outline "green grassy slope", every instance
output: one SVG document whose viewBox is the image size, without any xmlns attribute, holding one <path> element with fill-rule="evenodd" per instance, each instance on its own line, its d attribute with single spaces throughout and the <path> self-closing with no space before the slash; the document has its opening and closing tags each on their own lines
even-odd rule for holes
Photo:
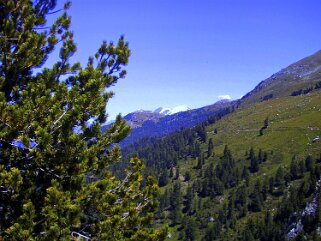
<svg viewBox="0 0 321 241">
<path fill-rule="evenodd" d="M 301 157 L 311 154 L 319 154 L 321 149 L 321 140 L 312 144 L 312 140 L 317 136 L 321 136 L 321 91 L 314 91 L 306 95 L 298 96 L 288 96 L 259 103 L 249 106 L 241 107 L 235 112 L 223 118 L 215 124 L 208 127 L 208 138 L 213 138 L 215 147 L 217 153 L 222 153 L 225 145 L 228 145 L 236 157 L 241 157 L 250 145 L 256 149 L 260 148 L 265 150 L 272 151 L 277 155 L 279 153 L 284 157 L 283 160 L 290 160 L 294 154 Z M 263 131 L 263 135 L 259 136 L 259 130 L 264 124 L 264 120 L 268 117 L 269 121 L 269 127 Z M 218 134 L 213 134 L 214 129 L 218 129 Z"/>
</svg>

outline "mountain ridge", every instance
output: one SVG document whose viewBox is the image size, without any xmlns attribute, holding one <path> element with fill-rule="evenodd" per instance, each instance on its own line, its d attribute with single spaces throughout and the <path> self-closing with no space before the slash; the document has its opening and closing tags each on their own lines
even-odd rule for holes
<svg viewBox="0 0 321 241">
<path fill-rule="evenodd" d="M 282 96 L 289 95 L 294 91 L 310 84 L 315 83 L 320 80 L 321 76 L 321 49 L 315 53 L 291 64 L 270 76 L 270 77 L 262 81 L 257 85 L 249 92 L 242 97 L 240 101 L 247 103 L 252 103 L 268 99 L 277 98 Z"/>
<path fill-rule="evenodd" d="M 321 85 L 320 81 L 321 79 L 321 51 L 320 51 L 289 65 L 258 84 L 250 91 L 240 99 L 231 101 L 229 100 L 221 100 L 213 104 L 196 109 L 180 112 L 170 115 L 168 108 L 158 108 L 154 111 L 141 111 L 128 114 L 124 118 L 132 128 L 130 135 L 120 144 L 126 145 L 145 137 L 160 137 L 179 130 L 182 128 L 189 128 L 206 121 L 210 118 L 214 117 L 225 110 L 231 112 L 236 108 L 243 106 L 250 106 L 257 103 L 287 96 L 289 96 L 294 93 L 307 93 L 314 89 L 315 84 Z M 307 91 L 301 89 L 308 88 Z"/>
</svg>

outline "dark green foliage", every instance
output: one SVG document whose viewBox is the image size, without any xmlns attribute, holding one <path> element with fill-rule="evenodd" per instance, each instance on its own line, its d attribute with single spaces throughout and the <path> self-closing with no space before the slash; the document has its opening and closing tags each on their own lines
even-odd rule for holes
<svg viewBox="0 0 321 241">
<path fill-rule="evenodd" d="M 201 141 L 202 142 L 206 142 L 207 137 L 206 128 L 205 130 L 205 125 L 198 125 L 195 130 L 196 130 L 196 132 L 199 137 Z"/>
<path fill-rule="evenodd" d="M 208 149 L 207 154 L 208 152 L 208 158 L 212 156 L 213 154 L 214 147 L 213 140 L 214 139 L 210 138 L 208 144 Z"/>
<path fill-rule="evenodd" d="M 243 184 L 242 186 L 238 188 L 235 195 L 235 199 L 234 203 L 235 207 L 238 212 L 238 216 L 241 217 L 247 216 L 246 215 L 248 211 L 248 194 L 247 189 Z"/>
<path fill-rule="evenodd" d="M 283 167 L 279 167 L 276 173 L 274 180 L 274 182 L 277 187 L 279 187 L 284 185 L 284 176 L 285 176 Z"/>
<path fill-rule="evenodd" d="M 271 211 L 267 211 L 266 203 L 269 195 L 277 196 L 281 195 L 285 189 L 286 176 L 292 177 L 291 173 L 291 168 L 294 164 L 292 162 L 288 169 L 281 167 L 276 172 L 275 178 L 266 176 L 263 181 L 257 180 L 253 186 L 249 186 L 244 183 L 240 185 L 235 189 L 230 185 L 218 187 L 219 183 L 223 184 L 220 179 L 215 175 L 221 173 L 222 170 L 229 170 L 233 173 L 233 158 L 231 153 L 226 146 L 220 161 L 225 161 L 226 165 L 221 164 L 215 167 L 211 163 L 204 171 L 204 175 L 200 182 L 195 179 L 193 186 L 189 185 L 181 207 L 183 211 L 180 215 L 182 228 L 179 231 L 182 240 L 189 239 L 193 240 L 195 234 L 199 235 L 201 230 L 203 234 L 203 238 L 199 236 L 197 240 L 228 240 L 224 230 L 235 230 L 239 220 L 253 212 L 258 214 L 265 213 L 260 217 L 248 222 L 246 227 L 241 233 L 240 239 L 265 240 L 284 240 L 286 235 L 287 227 L 289 221 L 294 213 L 298 210 L 302 210 L 306 204 L 305 199 L 312 196 L 315 191 L 316 176 L 319 174 L 314 164 L 314 169 L 310 171 L 307 179 L 300 181 L 301 185 L 290 188 L 287 195 L 283 195 L 280 207 L 276 209 L 276 213 Z M 217 211 L 217 216 L 209 221 L 209 216 L 207 216 L 207 225 L 195 222 L 199 216 L 198 214 L 207 205 L 206 202 L 201 207 L 196 204 L 195 200 L 209 197 L 215 198 L 224 193 L 224 190 L 232 190 L 224 203 Z M 316 229 L 317 218 L 312 218 L 308 216 L 303 219 L 304 228 L 304 232 L 311 236 L 315 235 L 312 231 Z M 249 174 L 245 166 L 240 177 L 234 176 L 234 183 L 238 178 L 249 177 L 254 174 Z M 255 156 L 254 149 L 249 151 L 249 156 Z M 263 151 L 259 151 L 258 156 L 262 156 Z M 320 217 L 321 215 L 316 215 L 312 217 Z M 301 179 L 299 176 L 294 180 Z M 291 183 L 292 178 L 287 181 Z M 292 174 L 296 172 L 292 170 Z"/>
<path fill-rule="evenodd" d="M 118 179 L 111 173 L 109 165 L 121 159 L 120 149 L 117 144 L 129 134 L 130 128 L 119 115 L 115 122 L 104 134 L 100 128 L 107 118 L 106 109 L 107 102 L 113 95 L 108 88 L 127 75 L 124 69 L 128 62 L 130 51 L 124 37 L 120 37 L 118 42 L 103 43 L 93 57 L 89 57 L 88 62 L 84 67 L 78 63 L 72 64 L 70 59 L 77 49 L 73 39 L 73 33 L 69 30 L 71 19 L 67 12 L 70 2 L 66 3 L 61 11 L 55 11 L 56 0 L 21 1 L 7 0 L 1 1 L 0 10 L 0 234 L 0 240 L 71 240 L 72 231 L 92 236 L 92 240 L 164 240 L 166 231 L 156 231 L 150 226 L 153 221 L 153 212 L 157 205 L 158 187 L 153 177 L 144 178 L 144 188 L 141 182 L 143 178 L 141 172 L 144 167 L 143 161 L 135 157 L 129 160 L 127 170 L 123 172 L 125 179 Z M 55 48 L 60 52 L 52 67 L 42 68 Z M 61 14 L 55 20 L 53 14 Z M 49 14 L 52 19 L 47 22 Z"/>
<path fill-rule="evenodd" d="M 297 162 L 294 160 L 292 160 L 290 167 L 290 175 L 292 180 L 294 180 L 298 178 L 299 176 L 299 168 Z"/>
<path fill-rule="evenodd" d="M 304 95 L 309 93 L 314 90 L 320 89 L 321 87 L 321 81 L 317 82 L 314 86 L 311 86 L 305 89 L 300 89 L 292 92 L 291 95 L 292 96 Z"/>
<path fill-rule="evenodd" d="M 191 179 L 191 175 L 189 171 L 188 170 L 185 174 L 185 181 L 189 181 Z"/>
<path fill-rule="evenodd" d="M 265 95 L 262 99 L 262 101 L 265 101 L 273 98 L 273 94 L 267 94 L 269 95 Z"/>
<path fill-rule="evenodd" d="M 169 178 L 167 170 L 165 169 L 161 174 L 159 178 L 158 185 L 161 187 L 166 186 L 168 184 L 168 180 Z"/>
<path fill-rule="evenodd" d="M 269 124 L 269 119 L 267 116 L 266 119 L 264 121 L 264 126 L 262 127 L 267 128 L 268 128 Z"/>
<path fill-rule="evenodd" d="M 250 199 L 249 210 L 255 212 L 259 212 L 262 210 L 263 206 L 263 202 L 264 200 L 262 192 L 262 187 L 260 182 L 258 180 L 255 185 L 251 194 L 250 195 Z"/>
<path fill-rule="evenodd" d="M 250 150 L 248 159 L 250 160 L 250 166 L 249 168 L 252 173 L 258 172 L 259 168 L 259 163 L 260 163 L 263 161 L 260 162 L 258 157 L 255 155 L 254 150 L 252 147 Z M 258 156 L 261 158 L 262 161 L 263 159 L 261 156 Z"/>
<path fill-rule="evenodd" d="M 175 182 L 171 193 L 170 200 L 170 212 L 171 210 L 170 216 L 171 221 L 172 219 L 172 224 L 174 225 L 179 224 L 182 220 L 182 199 L 181 186 L 179 182 Z"/>
<path fill-rule="evenodd" d="M 262 128 L 261 128 L 259 132 L 260 136 L 262 136 L 264 132 L 264 130 L 268 128 L 269 124 L 269 119 L 267 116 L 265 120 L 264 119 L 264 124 Z"/>
<path fill-rule="evenodd" d="M 236 163 L 232 156 L 231 152 L 226 145 L 223 154 L 221 158 L 221 162 L 217 165 L 215 173 L 216 177 L 221 181 L 223 185 L 227 188 L 235 186 L 239 180 L 241 176 L 239 170 L 236 165 Z"/>
<path fill-rule="evenodd" d="M 221 226 L 223 226 L 218 222 L 214 222 L 209 223 L 206 229 L 205 239 L 206 241 L 210 241 L 217 240 L 219 236 L 221 230 Z"/>
<path fill-rule="evenodd" d="M 190 215 L 194 213 L 195 211 L 193 206 L 194 192 L 193 188 L 190 185 L 187 189 L 184 203 L 185 209 L 184 207 L 184 212 L 190 214 Z"/>
<path fill-rule="evenodd" d="M 303 89 L 298 89 L 300 90 L 293 91 L 291 94 L 291 96 L 296 96 L 301 95 L 303 91 L 301 90 Z"/>
<path fill-rule="evenodd" d="M 186 217 L 188 218 L 183 219 L 182 225 L 183 229 L 182 232 L 184 233 L 184 237 L 183 240 L 190 241 L 198 240 L 198 230 L 197 232 L 198 228 L 197 225 L 195 221 L 195 218 L 191 217 Z"/>
<path fill-rule="evenodd" d="M 315 165 L 314 159 L 310 156 L 308 156 L 305 161 L 305 167 L 307 171 L 313 171 L 314 169 L 314 163 Z"/>
</svg>

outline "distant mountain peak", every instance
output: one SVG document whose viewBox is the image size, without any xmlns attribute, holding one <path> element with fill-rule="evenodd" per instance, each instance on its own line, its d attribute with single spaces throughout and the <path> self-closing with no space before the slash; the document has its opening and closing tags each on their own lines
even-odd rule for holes
<svg viewBox="0 0 321 241">
<path fill-rule="evenodd" d="M 229 97 L 229 99 L 220 99 L 220 100 L 215 103 L 218 104 L 228 103 L 232 101 Z"/>
<path fill-rule="evenodd" d="M 182 106 L 177 106 L 173 108 L 168 108 L 160 107 L 153 111 L 140 109 L 126 115 L 124 118 L 131 127 L 134 128 L 140 127 L 147 121 L 157 122 L 162 118 L 166 116 L 172 115 L 177 113 L 187 111 L 191 109 L 189 107 L 185 105 L 180 105 Z"/>
</svg>

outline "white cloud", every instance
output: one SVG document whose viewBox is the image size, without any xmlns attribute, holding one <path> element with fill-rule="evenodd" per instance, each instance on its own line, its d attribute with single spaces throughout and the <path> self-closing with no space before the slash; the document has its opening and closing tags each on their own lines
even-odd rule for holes
<svg viewBox="0 0 321 241">
<path fill-rule="evenodd" d="M 218 98 L 219 100 L 223 100 L 228 99 L 226 100 L 231 100 L 231 96 L 229 95 L 219 95 Z"/>
</svg>

